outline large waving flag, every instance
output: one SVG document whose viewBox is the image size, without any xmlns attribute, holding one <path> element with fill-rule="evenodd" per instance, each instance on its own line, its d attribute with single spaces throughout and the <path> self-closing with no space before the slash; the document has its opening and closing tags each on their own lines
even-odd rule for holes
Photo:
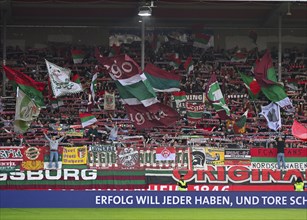
<svg viewBox="0 0 307 220">
<path fill-rule="evenodd" d="M 82 85 L 74 82 L 70 81 L 71 70 L 66 68 L 60 67 L 46 60 L 45 59 L 47 67 L 47 68 L 49 75 L 51 86 L 54 96 L 55 97 L 63 96 L 65 95 L 78 93 L 82 91 Z"/>
<path fill-rule="evenodd" d="M 159 102 L 156 95 L 145 74 L 140 74 L 141 70 L 138 64 L 127 55 L 123 55 L 112 58 L 113 62 L 110 66 L 104 65 L 108 68 L 109 74 L 114 81 L 115 79 L 115 83 L 119 91 L 120 96 L 123 100 L 123 101 L 129 105 L 133 105 L 141 103 L 145 107 L 151 109 L 155 114 L 159 109 L 154 105 Z"/>
<path fill-rule="evenodd" d="M 266 51 L 266 52 L 260 61 L 256 63 L 254 70 L 255 77 L 257 81 L 261 87 L 261 90 L 267 98 L 271 101 L 276 103 L 281 107 L 287 111 L 290 112 L 294 112 L 295 110 L 290 99 L 288 97 L 283 87 L 279 84 L 278 84 L 274 67 L 273 68 L 272 62 L 271 55 L 269 51 Z"/>
<path fill-rule="evenodd" d="M 145 66 L 144 71 L 143 71 L 147 79 L 155 91 L 160 92 L 171 92 L 180 91 L 180 83 L 181 77 L 178 75 L 171 72 L 166 71 L 157 67 L 154 65 L 150 63 L 149 63 Z"/>
<path fill-rule="evenodd" d="M 298 121 L 294 120 L 292 127 L 292 135 L 295 137 L 304 141 L 307 141 L 307 127 L 302 124 L 301 125 Z"/>
<path fill-rule="evenodd" d="M 266 119 L 268 124 L 268 127 L 273 130 L 276 131 L 280 128 L 281 128 L 281 123 L 280 108 L 278 105 L 272 102 L 270 104 L 265 106 L 261 106 L 261 110 L 262 110 L 259 114 L 263 115 Z"/>
<path fill-rule="evenodd" d="M 244 84 L 248 91 L 248 93 L 252 100 L 255 100 L 259 94 L 261 90 L 261 88 L 259 84 L 257 83 L 256 79 L 243 73 L 239 72 L 240 75 L 242 80 L 243 80 Z"/>
<path fill-rule="evenodd" d="M 22 90 L 17 87 L 16 98 L 15 116 L 14 127 L 15 132 L 19 132 L 22 133 L 26 132 L 33 120 L 34 120 L 39 116 L 40 110 L 40 109 L 31 98 L 26 95 Z"/>
<path fill-rule="evenodd" d="M 159 102 L 155 93 L 145 74 L 140 74 L 141 70 L 138 64 L 132 59 L 128 55 L 123 55 L 112 58 L 112 62 L 108 61 L 106 66 L 112 79 L 114 79 L 120 95 L 125 105 L 124 105 L 130 119 L 136 128 L 137 129 L 141 129 L 154 127 L 161 126 L 170 126 L 178 120 L 179 115 L 176 111 L 169 107 L 160 103 Z"/>
<path fill-rule="evenodd" d="M 11 82 L 16 83 L 21 90 L 30 98 L 34 101 L 36 105 L 41 106 L 39 107 L 45 106 L 44 102 L 44 98 L 42 93 L 43 89 L 44 91 L 45 83 L 39 82 L 36 81 L 27 75 L 19 71 L 15 70 L 12 69 L 6 66 L 3 66 L 6 76 Z"/>
<path fill-rule="evenodd" d="M 212 75 L 206 87 L 205 91 L 208 101 L 212 104 L 214 108 L 217 112 L 219 116 L 222 120 L 225 120 L 230 118 L 230 110 L 226 104 L 226 103 L 221 90 L 215 74 L 212 74 Z"/>
</svg>

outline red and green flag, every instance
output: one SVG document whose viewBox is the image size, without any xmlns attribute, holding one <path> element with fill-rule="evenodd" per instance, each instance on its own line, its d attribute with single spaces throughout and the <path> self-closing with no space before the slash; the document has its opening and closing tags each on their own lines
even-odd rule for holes
<svg viewBox="0 0 307 220">
<path fill-rule="evenodd" d="M 74 82 L 80 84 L 81 84 L 81 82 L 79 74 L 74 74 L 72 78 L 72 82 Z"/>
<path fill-rule="evenodd" d="M 214 37 L 212 33 L 210 33 L 207 31 L 209 33 L 199 33 L 195 34 L 195 38 L 193 44 L 194 47 L 200 48 L 207 49 L 214 46 Z"/>
<path fill-rule="evenodd" d="M 107 68 L 112 79 L 114 80 L 124 105 L 129 117 L 136 129 L 150 128 L 160 126 L 166 127 L 171 125 L 177 121 L 180 115 L 173 109 L 165 105 L 160 103 L 154 90 L 146 76 L 141 70 L 137 63 L 127 55 L 121 55 L 101 63 Z"/>
<path fill-rule="evenodd" d="M 254 70 L 254 74 L 256 79 L 258 83 L 261 87 L 261 90 L 268 99 L 273 102 L 279 105 L 280 107 L 289 112 L 293 112 L 296 110 L 293 106 L 291 101 L 287 95 L 282 85 L 280 85 L 277 81 L 276 73 L 274 67 L 272 63 L 272 60 L 270 52 L 269 53 L 268 49 L 260 61 L 257 61 Z"/>
<path fill-rule="evenodd" d="M 97 122 L 97 120 L 95 116 L 90 113 L 85 112 L 83 113 L 79 113 L 80 121 L 81 119 L 81 124 L 83 128 L 87 126 L 91 125 Z"/>
<path fill-rule="evenodd" d="M 187 116 L 188 120 L 191 121 L 197 122 L 197 121 L 201 120 L 204 112 L 205 104 L 203 103 L 191 103 L 187 102 L 186 104 Z"/>
<path fill-rule="evenodd" d="M 75 49 L 71 50 L 71 53 L 74 64 L 78 64 L 82 63 L 85 56 L 85 55 L 84 51 L 78 49 Z"/>
<path fill-rule="evenodd" d="M 35 104 L 41 107 L 45 106 L 44 102 L 44 98 L 42 93 L 43 89 L 44 91 L 45 83 L 40 82 L 36 81 L 24 73 L 21 72 L 17 70 L 14 70 L 6 66 L 3 66 L 6 76 L 13 84 L 17 84 L 18 86 L 29 98 L 35 102 Z"/>
<path fill-rule="evenodd" d="M 187 72 L 187 74 L 190 74 L 191 70 L 192 72 L 194 68 L 192 56 L 189 56 L 186 60 L 184 64 L 184 68 Z"/>
<path fill-rule="evenodd" d="M 168 58 L 171 62 L 170 61 L 170 65 L 174 67 L 174 69 L 178 69 L 182 62 L 180 58 L 179 59 L 179 54 L 177 53 L 172 53 L 174 54 L 170 54 L 168 57 Z"/>
<path fill-rule="evenodd" d="M 173 92 L 172 94 L 174 98 L 176 105 L 177 106 L 180 104 L 178 103 L 185 102 L 187 100 L 186 96 L 186 92 L 184 91 L 179 91 L 177 92 Z"/>
<path fill-rule="evenodd" d="M 231 62 L 242 63 L 242 62 L 245 63 L 247 59 L 248 54 L 246 53 L 240 52 L 242 51 L 238 51 L 232 56 L 231 61 Z"/>
<path fill-rule="evenodd" d="M 143 71 L 147 79 L 153 88 L 155 92 L 169 92 L 180 91 L 180 85 L 181 77 L 173 72 L 169 72 L 159 68 L 154 65 L 150 63 L 149 63 L 145 66 L 144 71 Z"/>
<path fill-rule="evenodd" d="M 258 96 L 261 90 L 261 88 L 259 84 L 257 83 L 256 79 L 243 73 L 239 72 L 240 75 L 242 80 L 243 80 L 244 84 L 248 91 L 248 93 L 252 100 L 255 100 Z"/>
</svg>

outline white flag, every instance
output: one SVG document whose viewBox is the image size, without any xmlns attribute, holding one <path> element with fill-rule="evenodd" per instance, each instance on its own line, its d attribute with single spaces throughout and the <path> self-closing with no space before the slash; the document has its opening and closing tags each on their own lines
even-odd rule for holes
<svg viewBox="0 0 307 220">
<path fill-rule="evenodd" d="M 67 68 L 60 67 L 46 60 L 45 59 L 46 63 L 52 89 L 55 98 L 56 97 L 63 96 L 69 94 L 73 94 L 78 93 L 82 91 L 82 85 L 77 83 L 72 82 L 70 79 L 71 70 Z"/>
<path fill-rule="evenodd" d="M 16 100 L 15 115 L 14 128 L 15 132 L 19 132 L 23 133 L 26 132 L 33 120 L 34 120 L 38 117 L 40 112 L 40 108 L 36 105 L 34 101 L 29 98 L 22 90 L 17 87 Z"/>
<path fill-rule="evenodd" d="M 277 131 L 280 127 L 281 129 L 281 122 L 280 109 L 279 105 L 276 104 L 272 102 L 268 105 L 264 106 L 261 106 L 261 108 L 262 110 L 260 114 L 264 116 L 266 119 L 268 123 L 268 127 L 273 130 Z"/>
</svg>

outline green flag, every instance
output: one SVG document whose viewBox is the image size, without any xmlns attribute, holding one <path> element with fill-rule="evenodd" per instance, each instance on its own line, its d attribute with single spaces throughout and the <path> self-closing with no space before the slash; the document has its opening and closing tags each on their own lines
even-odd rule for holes
<svg viewBox="0 0 307 220">
<path fill-rule="evenodd" d="M 226 104 L 226 103 L 221 90 L 215 74 L 213 74 L 210 79 L 206 87 L 206 94 L 208 101 L 212 104 L 214 108 L 217 112 L 219 116 L 222 120 L 225 120 L 230 118 L 230 110 Z"/>
</svg>

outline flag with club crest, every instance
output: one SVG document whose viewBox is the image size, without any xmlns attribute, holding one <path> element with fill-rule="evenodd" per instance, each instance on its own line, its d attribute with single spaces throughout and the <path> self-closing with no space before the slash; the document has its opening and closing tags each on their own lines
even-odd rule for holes
<svg viewBox="0 0 307 220">
<path fill-rule="evenodd" d="M 86 127 L 87 126 L 91 125 L 97 122 L 97 121 L 96 117 L 93 114 L 86 112 L 82 113 L 79 113 L 79 115 L 81 122 L 82 128 Z"/>
<path fill-rule="evenodd" d="M 78 64 L 82 63 L 85 56 L 85 55 L 84 51 L 78 49 L 75 49 L 71 50 L 71 53 L 74 64 Z"/>
<path fill-rule="evenodd" d="M 137 63 L 127 55 L 122 55 L 120 56 L 114 57 L 110 60 L 106 62 L 105 66 L 108 70 L 110 76 L 114 80 L 129 117 L 136 129 L 141 129 L 159 126 L 170 126 L 179 119 L 179 114 L 171 108 L 159 102 L 155 93 L 145 74 L 141 74 L 141 69 Z"/>
<path fill-rule="evenodd" d="M 246 123 L 248 111 L 248 109 L 239 119 L 234 122 L 233 127 L 234 133 L 239 134 L 245 133 L 246 127 Z"/>
<path fill-rule="evenodd" d="M 44 90 L 45 84 L 46 83 L 38 82 L 36 81 L 27 75 L 17 70 L 14 70 L 6 66 L 3 66 L 6 76 L 12 83 L 16 85 L 31 99 L 35 102 L 35 104 L 41 107 L 45 106 L 44 99 L 42 92 Z"/>
<path fill-rule="evenodd" d="M 46 60 L 45 59 L 51 85 L 54 97 L 57 97 L 72 94 L 78 93 L 82 91 L 82 85 L 77 83 L 73 82 L 70 80 L 71 70 L 67 68 L 60 67 Z"/>
<path fill-rule="evenodd" d="M 174 162 L 176 155 L 176 151 L 174 147 L 157 147 L 156 150 L 156 161 L 167 161 L 171 160 L 171 161 L 173 160 Z"/>
<path fill-rule="evenodd" d="M 173 72 L 169 72 L 159 68 L 154 65 L 150 63 L 149 63 L 145 66 L 144 71 L 143 71 L 146 77 L 150 84 L 156 92 L 169 92 L 180 91 L 180 85 L 181 77 Z"/>
<path fill-rule="evenodd" d="M 261 90 L 268 99 L 273 102 L 279 105 L 280 107 L 289 112 L 293 112 L 296 110 L 293 106 L 291 101 L 287 95 L 282 85 L 280 85 L 277 81 L 277 79 L 275 69 L 272 63 L 271 53 L 267 50 L 265 54 L 263 56 L 260 61 L 257 61 L 254 70 L 254 74 L 256 79 L 258 83 L 261 87 Z"/>
<path fill-rule="evenodd" d="M 261 110 L 262 110 L 259 114 L 263 115 L 266 118 L 267 122 L 269 128 L 275 131 L 277 131 L 280 127 L 281 129 L 281 122 L 280 109 L 279 105 L 276 104 L 272 102 L 270 104 L 265 106 L 261 106 Z"/>
<path fill-rule="evenodd" d="M 40 110 L 40 109 L 31 98 L 27 96 L 22 90 L 17 87 L 16 98 L 15 114 L 14 127 L 14 131 L 17 132 L 23 133 L 27 131 L 27 130 L 30 126 L 33 120 L 34 120 L 39 116 Z"/>
<path fill-rule="evenodd" d="M 205 92 L 207 100 L 212 104 L 214 108 L 217 112 L 219 116 L 222 120 L 230 119 L 230 110 L 226 104 L 226 103 L 221 90 L 215 74 L 212 74 L 210 79 L 206 87 Z"/>
<path fill-rule="evenodd" d="M 104 110 L 115 110 L 115 95 L 116 94 L 112 93 L 105 92 L 104 97 Z"/>
</svg>

